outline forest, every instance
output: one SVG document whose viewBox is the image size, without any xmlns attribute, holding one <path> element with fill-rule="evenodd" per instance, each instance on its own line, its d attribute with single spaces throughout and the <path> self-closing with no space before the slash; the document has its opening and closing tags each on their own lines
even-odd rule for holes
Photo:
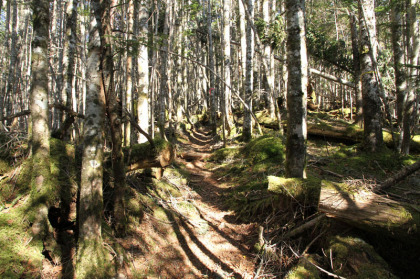
<svg viewBox="0 0 420 279">
<path fill-rule="evenodd" d="M 420 278 L 420 56 L 420 0 L 21 0 L 0 0 L 0 278 L 288 278 Z"/>
</svg>

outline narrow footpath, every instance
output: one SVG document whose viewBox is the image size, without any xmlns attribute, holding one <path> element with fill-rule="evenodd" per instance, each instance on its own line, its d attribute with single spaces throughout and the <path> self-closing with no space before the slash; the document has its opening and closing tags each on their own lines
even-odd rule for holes
<svg viewBox="0 0 420 279">
<path fill-rule="evenodd" d="M 145 214 L 143 219 L 135 234 L 124 239 L 121 244 L 129 254 L 131 263 L 137 273 L 130 271 L 125 272 L 127 278 L 242 278 L 249 279 L 254 278 L 255 264 L 255 256 L 252 252 L 252 247 L 257 237 L 256 224 L 243 224 L 236 222 L 234 214 L 226 209 L 223 200 L 231 185 L 223 183 L 223 179 L 214 174 L 206 161 L 214 148 L 212 137 L 208 128 L 202 128 L 191 132 L 188 143 L 180 143 L 178 150 L 178 156 L 175 164 L 186 172 L 187 182 L 182 185 L 175 185 L 182 193 L 182 198 L 175 198 L 171 201 L 161 201 L 164 214 L 168 221 L 159 221 L 155 212 L 151 214 Z M 191 218 L 178 213 L 175 209 L 185 205 L 185 200 L 192 207 L 191 211 L 196 212 L 197 218 Z M 170 180 L 170 171 L 165 171 L 163 179 Z"/>
</svg>

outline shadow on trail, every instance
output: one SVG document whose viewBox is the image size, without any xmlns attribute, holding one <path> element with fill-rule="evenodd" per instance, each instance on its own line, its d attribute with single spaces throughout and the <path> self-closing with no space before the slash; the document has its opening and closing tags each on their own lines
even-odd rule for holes
<svg viewBox="0 0 420 279">
<path fill-rule="evenodd" d="M 168 210 L 165 210 L 166 215 L 172 223 L 172 227 L 181 246 L 188 258 L 195 267 L 204 275 L 210 276 L 210 278 L 225 278 L 222 275 L 209 269 L 194 253 L 189 246 L 187 241 L 174 217 L 172 212 Z M 195 235 L 195 234 L 191 229 L 185 222 L 183 219 L 179 219 L 181 227 L 185 230 L 190 238 L 204 254 L 208 257 L 215 263 L 220 265 L 223 271 L 234 275 L 234 278 L 242 278 L 240 274 L 237 273 L 209 250 L 201 242 Z"/>
</svg>

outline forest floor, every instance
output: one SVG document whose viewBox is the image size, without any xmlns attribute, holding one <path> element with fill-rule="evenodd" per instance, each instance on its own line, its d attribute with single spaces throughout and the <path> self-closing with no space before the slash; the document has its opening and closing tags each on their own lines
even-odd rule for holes
<svg viewBox="0 0 420 279">
<path fill-rule="evenodd" d="M 284 177 L 285 141 L 276 130 L 265 129 L 264 134 L 247 143 L 239 142 L 236 134 L 223 148 L 220 139 L 211 135 L 210 127 L 198 126 L 178 134 L 175 143 L 177 154 L 175 161 L 165 169 L 162 179 L 157 179 L 152 170 L 138 170 L 127 173 L 126 211 L 128 223 L 126 236 L 118 238 L 113 234 L 111 217 L 113 196 L 109 170 L 105 170 L 104 196 L 105 218 L 102 226 L 104 246 L 109 253 L 110 278 L 248 278 L 329 278 L 327 273 L 308 275 L 306 267 L 301 265 L 303 257 L 309 257 L 324 269 L 347 278 L 396 278 L 383 275 L 392 273 L 401 278 L 419 278 L 417 264 L 420 258 L 417 246 L 373 233 L 366 232 L 331 218 L 325 219 L 314 227 L 285 240 L 286 234 L 317 218 L 319 193 L 313 198 L 302 202 L 272 193 L 267 189 L 269 176 Z M 40 243 L 33 240 L 28 216 L 30 188 L 30 169 L 22 154 L 22 163 L 10 164 L 9 160 L 0 160 L 0 267 L 0 278 L 74 278 L 74 261 L 65 262 L 65 257 L 58 251 L 49 251 L 49 258 L 44 255 Z M 420 160 L 418 152 L 409 156 L 401 156 L 388 149 L 372 154 L 360 152 L 358 145 L 329 138 L 312 136 L 308 138 L 307 179 L 304 185 L 320 190 L 322 180 L 350 183 L 366 188 L 379 183 L 392 176 L 403 167 Z M 52 157 L 60 186 L 66 188 L 77 183 L 79 171 L 75 162 L 75 146 L 52 139 Z M 385 194 L 410 203 L 419 213 L 420 173 L 417 172 L 396 185 Z M 0 154 L 6 158 L 14 158 L 15 150 L 23 150 L 23 140 L 17 140 L 14 148 L 7 148 L 12 154 Z M 361 275 L 361 265 L 365 262 L 370 263 L 367 271 L 376 276 Z M 69 242 L 64 242 L 61 247 L 74 249 Z M 350 249 L 340 249 L 345 241 Z M 366 241 L 368 247 L 356 248 Z M 306 256 L 294 252 L 307 251 Z M 376 252 L 383 258 L 376 261 Z M 349 254 L 340 254 L 348 250 Z"/>
<path fill-rule="evenodd" d="M 188 182 L 183 185 L 175 185 L 182 195 L 175 198 L 171 196 L 169 204 L 164 205 L 165 201 L 160 201 L 163 205 L 168 221 L 163 221 L 148 215 L 136 230 L 140 237 L 135 234 L 124 239 L 121 244 L 131 254 L 132 264 L 136 274 L 126 273 L 127 277 L 145 276 L 142 278 L 253 278 L 255 263 L 255 256 L 250 252 L 257 237 L 257 224 L 246 224 L 235 221 L 232 211 L 227 210 L 224 201 L 224 193 L 230 189 L 231 185 L 221 182 L 221 178 L 214 173 L 206 160 L 211 155 L 215 143 L 208 128 L 201 128 L 190 133 L 189 140 L 179 145 L 176 164 L 184 166 L 184 173 L 188 178 Z M 191 218 L 191 214 L 182 214 L 180 200 L 187 201 L 190 209 L 199 215 Z M 171 180 L 171 173 L 164 174 L 163 180 Z M 141 244 L 138 240 L 146 242 Z M 147 246 L 147 251 L 142 251 Z M 152 241 L 156 244 L 151 246 Z"/>
</svg>

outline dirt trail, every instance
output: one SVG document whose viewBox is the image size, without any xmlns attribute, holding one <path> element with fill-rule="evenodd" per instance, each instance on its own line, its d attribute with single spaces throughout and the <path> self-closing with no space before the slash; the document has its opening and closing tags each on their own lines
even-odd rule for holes
<svg viewBox="0 0 420 279">
<path fill-rule="evenodd" d="M 151 216 L 146 214 L 135 235 L 125 238 L 121 244 L 130 255 L 133 266 L 137 273 L 128 272 L 127 278 L 253 278 L 255 266 L 254 257 L 250 251 L 256 236 L 254 224 L 239 224 L 234 221 L 233 213 L 223 208 L 223 192 L 227 191 L 230 186 L 224 184 L 207 168 L 205 160 L 211 155 L 213 144 L 209 129 L 204 128 L 195 131 L 190 135 L 188 143 L 181 144 L 177 165 L 184 165 L 189 174 L 188 184 L 178 188 L 183 192 L 183 196 L 198 210 L 199 222 L 205 223 L 205 231 L 202 226 L 197 226 L 188 218 L 184 218 L 170 210 L 164 210 L 169 222 L 162 222 Z"/>
<path fill-rule="evenodd" d="M 218 178 L 212 172 L 206 168 L 206 163 L 204 160 L 210 156 L 213 148 L 210 130 L 204 128 L 193 132 L 190 138 L 191 144 L 188 151 L 184 152 L 181 160 L 190 172 L 191 176 L 189 185 L 193 191 L 192 201 L 199 211 L 202 218 L 208 222 L 210 228 L 206 234 L 202 236 L 198 235 L 198 239 L 202 245 L 198 245 L 195 250 L 199 255 L 200 250 L 208 250 L 213 254 L 206 263 L 211 264 L 219 265 L 221 275 L 225 278 L 231 276 L 237 278 L 252 278 L 254 267 L 253 255 L 249 252 L 255 230 L 253 225 L 249 224 L 240 224 L 233 222 L 234 218 L 231 211 L 226 211 L 223 205 L 223 192 L 227 191 L 230 186 L 220 182 Z"/>
</svg>

